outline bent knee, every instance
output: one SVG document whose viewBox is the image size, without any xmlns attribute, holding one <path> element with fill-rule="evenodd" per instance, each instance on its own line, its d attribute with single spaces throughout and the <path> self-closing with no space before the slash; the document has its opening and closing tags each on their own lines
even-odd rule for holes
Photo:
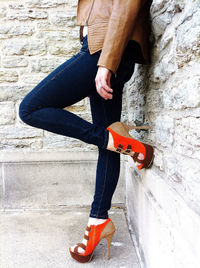
<svg viewBox="0 0 200 268">
<path fill-rule="evenodd" d="M 18 113 L 20 118 L 23 122 L 28 124 L 30 121 L 31 116 L 31 112 L 28 106 L 24 100 L 25 99 L 23 99 L 20 104 L 19 107 Z"/>
</svg>

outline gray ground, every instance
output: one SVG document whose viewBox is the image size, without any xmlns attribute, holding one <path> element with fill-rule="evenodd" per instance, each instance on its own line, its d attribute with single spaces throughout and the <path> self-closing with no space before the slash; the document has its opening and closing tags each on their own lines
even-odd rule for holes
<svg viewBox="0 0 200 268">
<path fill-rule="evenodd" d="M 138 261 L 128 228 L 125 216 L 123 209 L 116 208 L 112 208 L 109 213 L 110 218 L 114 221 L 116 229 L 111 245 L 110 254 L 110 260 L 106 260 L 106 239 L 101 240 L 95 250 L 92 261 L 86 264 L 82 264 L 72 259 L 68 250 L 69 247 L 82 240 L 87 223 L 89 213 L 89 209 L 85 208 L 76 208 L 69 210 L 22 210 L 0 211 L 0 268 L 49 268 L 98 267 L 102 267 L 139 268 Z"/>
</svg>

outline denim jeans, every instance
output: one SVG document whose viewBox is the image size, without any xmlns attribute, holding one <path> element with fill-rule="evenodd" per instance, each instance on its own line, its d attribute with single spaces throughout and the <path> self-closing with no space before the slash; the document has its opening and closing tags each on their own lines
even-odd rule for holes
<svg viewBox="0 0 200 268">
<path fill-rule="evenodd" d="M 129 53 L 128 45 L 124 53 L 117 72 L 117 76 L 111 75 L 111 87 L 113 90 L 113 98 L 106 100 L 97 93 L 95 83 L 95 78 L 98 68 L 97 64 L 101 51 L 99 51 L 90 56 L 88 47 L 87 34 L 84 38 L 82 46 L 79 52 L 63 63 L 54 70 L 29 92 L 20 103 L 19 111 L 19 115 L 22 121 L 31 126 L 49 131 L 57 134 L 75 138 L 87 143 L 96 145 L 98 148 L 98 159 L 96 171 L 96 181 L 94 197 L 92 204 L 89 217 L 108 219 L 108 211 L 111 206 L 111 200 L 114 192 L 117 185 L 120 171 L 120 154 L 106 149 L 108 141 L 108 133 L 107 126 L 116 121 L 120 121 L 122 105 L 122 96 L 124 83 L 128 81 L 132 75 L 135 65 L 134 58 Z M 85 120 L 73 113 L 62 109 L 87 97 L 89 97 L 93 124 Z M 131 48 L 130 53 L 137 53 L 137 46 Z"/>
</svg>

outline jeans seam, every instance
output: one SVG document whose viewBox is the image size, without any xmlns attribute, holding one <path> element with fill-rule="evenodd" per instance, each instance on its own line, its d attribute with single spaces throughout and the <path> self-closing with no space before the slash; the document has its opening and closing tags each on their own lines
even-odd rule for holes
<svg viewBox="0 0 200 268">
<path fill-rule="evenodd" d="M 103 195 L 105 188 L 106 181 L 107 175 L 108 160 L 108 154 L 106 154 L 106 166 L 105 171 L 104 184 L 101 197 L 97 213 L 97 218 L 98 216 L 98 214 L 100 207 L 103 196 Z M 104 102 L 102 101 L 103 108 L 105 117 L 106 124 L 108 124 L 108 122 L 105 110 Z"/>
<path fill-rule="evenodd" d="M 106 166 L 104 180 L 104 184 L 101 197 L 98 209 L 97 214 L 96 214 L 98 218 L 98 215 L 101 203 L 103 195 L 105 188 L 106 181 L 107 175 L 106 177 L 107 172 L 108 160 L 108 154 L 106 154 Z"/>
<path fill-rule="evenodd" d="M 57 73 L 56 72 L 55 76 L 54 76 L 49 80 L 52 80 L 56 77 L 61 73 L 66 70 L 66 69 L 70 67 L 75 63 L 77 62 L 77 60 L 81 59 L 79 58 L 82 57 L 85 53 L 80 53 L 80 51 L 76 54 L 74 55 L 78 55 L 79 53 L 80 56 L 80 57 L 78 57 L 77 57 L 68 65 L 67 65 L 61 70 Z"/>
<path fill-rule="evenodd" d="M 81 57 L 85 54 L 79 52 L 80 57 L 79 57 L 75 58 L 75 60 L 70 63 L 70 64 L 66 66 L 61 70 L 57 73 L 51 78 L 47 81 L 46 82 L 46 83 L 39 88 L 36 92 L 32 92 L 32 97 L 36 97 L 34 96 L 39 93 L 41 90 L 42 89 L 50 83 L 51 81 L 52 80 L 56 77 L 62 72 L 67 69 L 67 68 L 72 66 L 72 64 L 76 63 L 80 58 Z"/>
<path fill-rule="evenodd" d="M 105 137 L 103 147 L 103 149 L 106 149 L 107 145 L 106 147 L 107 144 L 105 144 L 109 142 L 108 141 L 107 137 L 108 133 L 107 134 L 108 130 L 106 128 L 105 130 Z"/>
<path fill-rule="evenodd" d="M 102 100 L 103 109 L 106 123 L 107 127 L 108 125 L 108 120 L 106 114 L 104 102 Z M 105 137 L 104 141 L 103 148 L 106 149 L 105 146 L 107 144 L 105 144 L 107 140 L 106 138 L 108 137 Z M 106 127 L 105 132 L 108 132 L 107 128 Z"/>
</svg>

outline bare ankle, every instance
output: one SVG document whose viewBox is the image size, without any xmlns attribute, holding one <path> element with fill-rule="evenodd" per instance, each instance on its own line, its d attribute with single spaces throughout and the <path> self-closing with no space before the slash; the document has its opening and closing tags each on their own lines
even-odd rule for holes
<svg viewBox="0 0 200 268">
<path fill-rule="evenodd" d="M 108 150 L 112 148 L 113 146 L 113 138 L 110 132 L 109 131 L 108 143 L 106 149 L 108 149 Z"/>
<path fill-rule="evenodd" d="M 102 223 L 106 221 L 106 219 L 103 219 L 90 217 L 89 216 L 88 225 L 97 225 Z"/>
</svg>

